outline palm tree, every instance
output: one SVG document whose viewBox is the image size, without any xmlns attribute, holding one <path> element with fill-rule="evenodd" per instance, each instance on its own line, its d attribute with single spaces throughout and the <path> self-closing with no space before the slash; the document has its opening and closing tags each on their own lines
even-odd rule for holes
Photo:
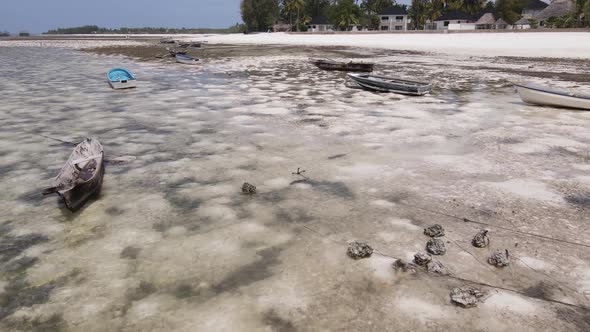
<svg viewBox="0 0 590 332">
<path fill-rule="evenodd" d="M 427 13 L 426 18 L 432 22 L 441 16 L 442 16 L 444 8 L 444 4 L 443 0 L 432 0 L 428 3 L 427 8 Z"/>
<path fill-rule="evenodd" d="M 293 0 L 294 6 L 293 4 L 295 11 L 296 9 L 297 16 L 296 23 L 297 27 L 297 31 L 300 31 L 300 16 L 301 12 L 305 7 L 305 0 Z"/>
<path fill-rule="evenodd" d="M 462 3 L 461 9 L 462 9 L 467 13 L 473 15 L 474 15 L 480 12 L 484 5 L 484 1 L 480 0 L 463 0 Z"/>
<path fill-rule="evenodd" d="M 292 18 L 293 15 L 292 15 L 295 10 L 294 5 L 294 0 L 284 0 L 283 3 L 283 9 L 286 14 L 288 14 L 289 20 L 289 24 L 291 28 L 291 30 L 293 25 Z"/>
<path fill-rule="evenodd" d="M 428 0 L 412 0 L 411 5 L 409 12 L 409 16 L 412 22 L 414 29 L 419 30 L 423 29 L 426 19 L 428 15 Z"/>
<path fill-rule="evenodd" d="M 360 9 L 356 3 L 352 0 L 337 0 L 337 4 L 333 7 L 331 12 L 330 19 L 333 24 L 344 30 L 353 25 L 357 25 L 360 21 L 359 19 L 361 15 Z"/>
<path fill-rule="evenodd" d="M 576 15 L 578 26 L 579 27 L 583 26 L 582 25 L 582 17 L 586 16 L 586 20 L 590 19 L 587 15 L 584 14 L 584 8 L 586 5 L 590 6 L 590 0 L 576 0 Z"/>
</svg>

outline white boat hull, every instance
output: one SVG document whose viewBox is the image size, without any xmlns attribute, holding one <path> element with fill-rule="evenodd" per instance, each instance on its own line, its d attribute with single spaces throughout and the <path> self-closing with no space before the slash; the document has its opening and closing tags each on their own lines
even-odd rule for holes
<svg viewBox="0 0 590 332">
<path fill-rule="evenodd" d="M 197 60 L 187 60 L 176 58 L 177 62 L 184 64 L 193 65 L 198 65 L 199 63 L 199 61 Z"/>
<path fill-rule="evenodd" d="M 524 86 L 517 85 L 517 90 L 522 100 L 527 103 L 539 105 L 543 105 L 559 107 L 582 109 L 590 110 L 590 99 L 574 96 L 576 95 L 566 95 L 544 91 Z"/>
<path fill-rule="evenodd" d="M 115 82 L 109 81 L 110 84 L 113 89 L 122 89 L 135 88 L 137 85 L 136 80 L 130 80 L 126 81 L 123 81 Z"/>
</svg>

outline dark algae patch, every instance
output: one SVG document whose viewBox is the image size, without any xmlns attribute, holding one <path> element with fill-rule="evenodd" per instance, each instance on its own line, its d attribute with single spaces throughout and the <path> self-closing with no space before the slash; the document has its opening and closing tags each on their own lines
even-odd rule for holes
<svg viewBox="0 0 590 332">
<path fill-rule="evenodd" d="M 23 307 L 30 307 L 36 304 L 44 303 L 48 301 L 51 292 L 57 285 L 52 282 L 40 286 L 32 287 L 24 280 L 12 280 L 5 288 L 5 292 L 0 295 L 0 320 L 12 314 L 20 308 Z"/>
<path fill-rule="evenodd" d="M 346 184 L 342 182 L 324 181 L 319 181 L 308 179 L 304 179 L 300 180 L 291 181 L 290 185 L 294 185 L 300 183 L 305 183 L 311 185 L 315 190 L 336 196 L 346 199 L 353 199 L 355 196 Z"/>
<path fill-rule="evenodd" d="M 242 287 L 247 286 L 253 283 L 273 276 L 272 267 L 280 264 L 279 256 L 282 249 L 275 247 L 270 248 L 258 251 L 259 260 L 244 266 L 229 274 L 217 284 L 213 286 L 213 290 L 217 293 L 232 291 Z"/>
<path fill-rule="evenodd" d="M 264 313 L 262 319 L 265 325 L 269 326 L 273 332 L 293 332 L 297 330 L 292 322 L 284 318 L 277 314 L 275 310 L 271 310 Z"/>
<path fill-rule="evenodd" d="M 11 319 L 0 326 L 0 328 L 4 325 L 8 330 L 13 331 L 45 332 L 55 332 L 66 331 L 68 326 L 66 322 L 63 318 L 61 314 L 56 313 L 46 317 L 41 316 L 32 318 L 26 317 L 15 319 Z"/>
<path fill-rule="evenodd" d="M 24 251 L 32 246 L 49 241 L 46 236 L 36 233 L 18 236 L 12 236 L 8 234 L 12 228 L 9 222 L 0 225 L 0 262 L 6 262 L 19 255 Z"/>
<path fill-rule="evenodd" d="M 557 318 L 563 321 L 571 324 L 575 326 L 577 331 L 590 331 L 590 309 L 578 308 L 563 307 L 559 307 L 556 311 Z"/>
</svg>

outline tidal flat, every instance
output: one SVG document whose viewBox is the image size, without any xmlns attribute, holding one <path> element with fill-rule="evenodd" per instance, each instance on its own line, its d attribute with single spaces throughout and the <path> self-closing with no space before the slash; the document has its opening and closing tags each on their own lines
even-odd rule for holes
<svg viewBox="0 0 590 332">
<path fill-rule="evenodd" d="M 589 91 L 589 60 L 462 56 L 360 48 L 259 45 L 209 45 L 190 53 L 201 58 L 202 65 L 188 67 L 157 56 L 167 51 L 154 42 L 64 41 L 0 41 L 0 126 L 0 329 L 11 331 L 384 331 L 460 330 L 479 331 L 589 331 L 590 324 L 590 112 L 525 105 L 513 89 L 514 82 L 530 81 Z M 56 196 L 40 196 L 66 160 L 73 147 L 57 140 L 78 142 L 87 137 L 97 137 L 105 148 L 105 158 L 127 157 L 128 163 L 107 165 L 101 194 L 75 214 L 66 209 Z M 376 62 L 376 72 L 433 82 L 433 93 L 421 98 L 363 91 L 350 84 L 344 73 L 321 71 L 307 62 L 311 56 Z M 423 228 L 436 223 L 445 227 L 446 254 L 436 258 L 450 270 L 451 276 L 395 271 L 391 265 L 398 259 L 409 260 L 427 244 Z M 491 295 L 475 308 L 463 309 L 450 303 L 450 289 L 467 285 L 482 287 Z M 113 67 L 126 67 L 138 77 L 138 89 L 116 92 L 107 85 L 105 73 Z M 370 258 L 354 260 L 346 255 L 348 241 L 364 241 L 377 250 Z M 485 261 L 495 249 L 510 250 L 511 265 L 496 269 Z M 470 239 L 482 229 L 489 229 L 489 248 L 472 248 Z M 258 187 L 255 195 L 243 195 L 240 188 L 245 181 Z"/>
</svg>

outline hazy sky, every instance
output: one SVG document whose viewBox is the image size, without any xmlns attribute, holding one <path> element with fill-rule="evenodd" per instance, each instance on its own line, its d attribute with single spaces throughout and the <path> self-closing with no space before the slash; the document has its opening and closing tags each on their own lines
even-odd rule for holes
<svg viewBox="0 0 590 332">
<path fill-rule="evenodd" d="M 5 30 L 14 33 L 24 30 L 34 33 L 44 32 L 52 28 L 86 25 L 97 25 L 103 27 L 118 28 L 123 26 L 132 27 L 157 26 L 174 27 L 201 27 L 224 28 L 241 21 L 239 9 L 240 0 L 0 0 L 0 32 Z"/>
</svg>

